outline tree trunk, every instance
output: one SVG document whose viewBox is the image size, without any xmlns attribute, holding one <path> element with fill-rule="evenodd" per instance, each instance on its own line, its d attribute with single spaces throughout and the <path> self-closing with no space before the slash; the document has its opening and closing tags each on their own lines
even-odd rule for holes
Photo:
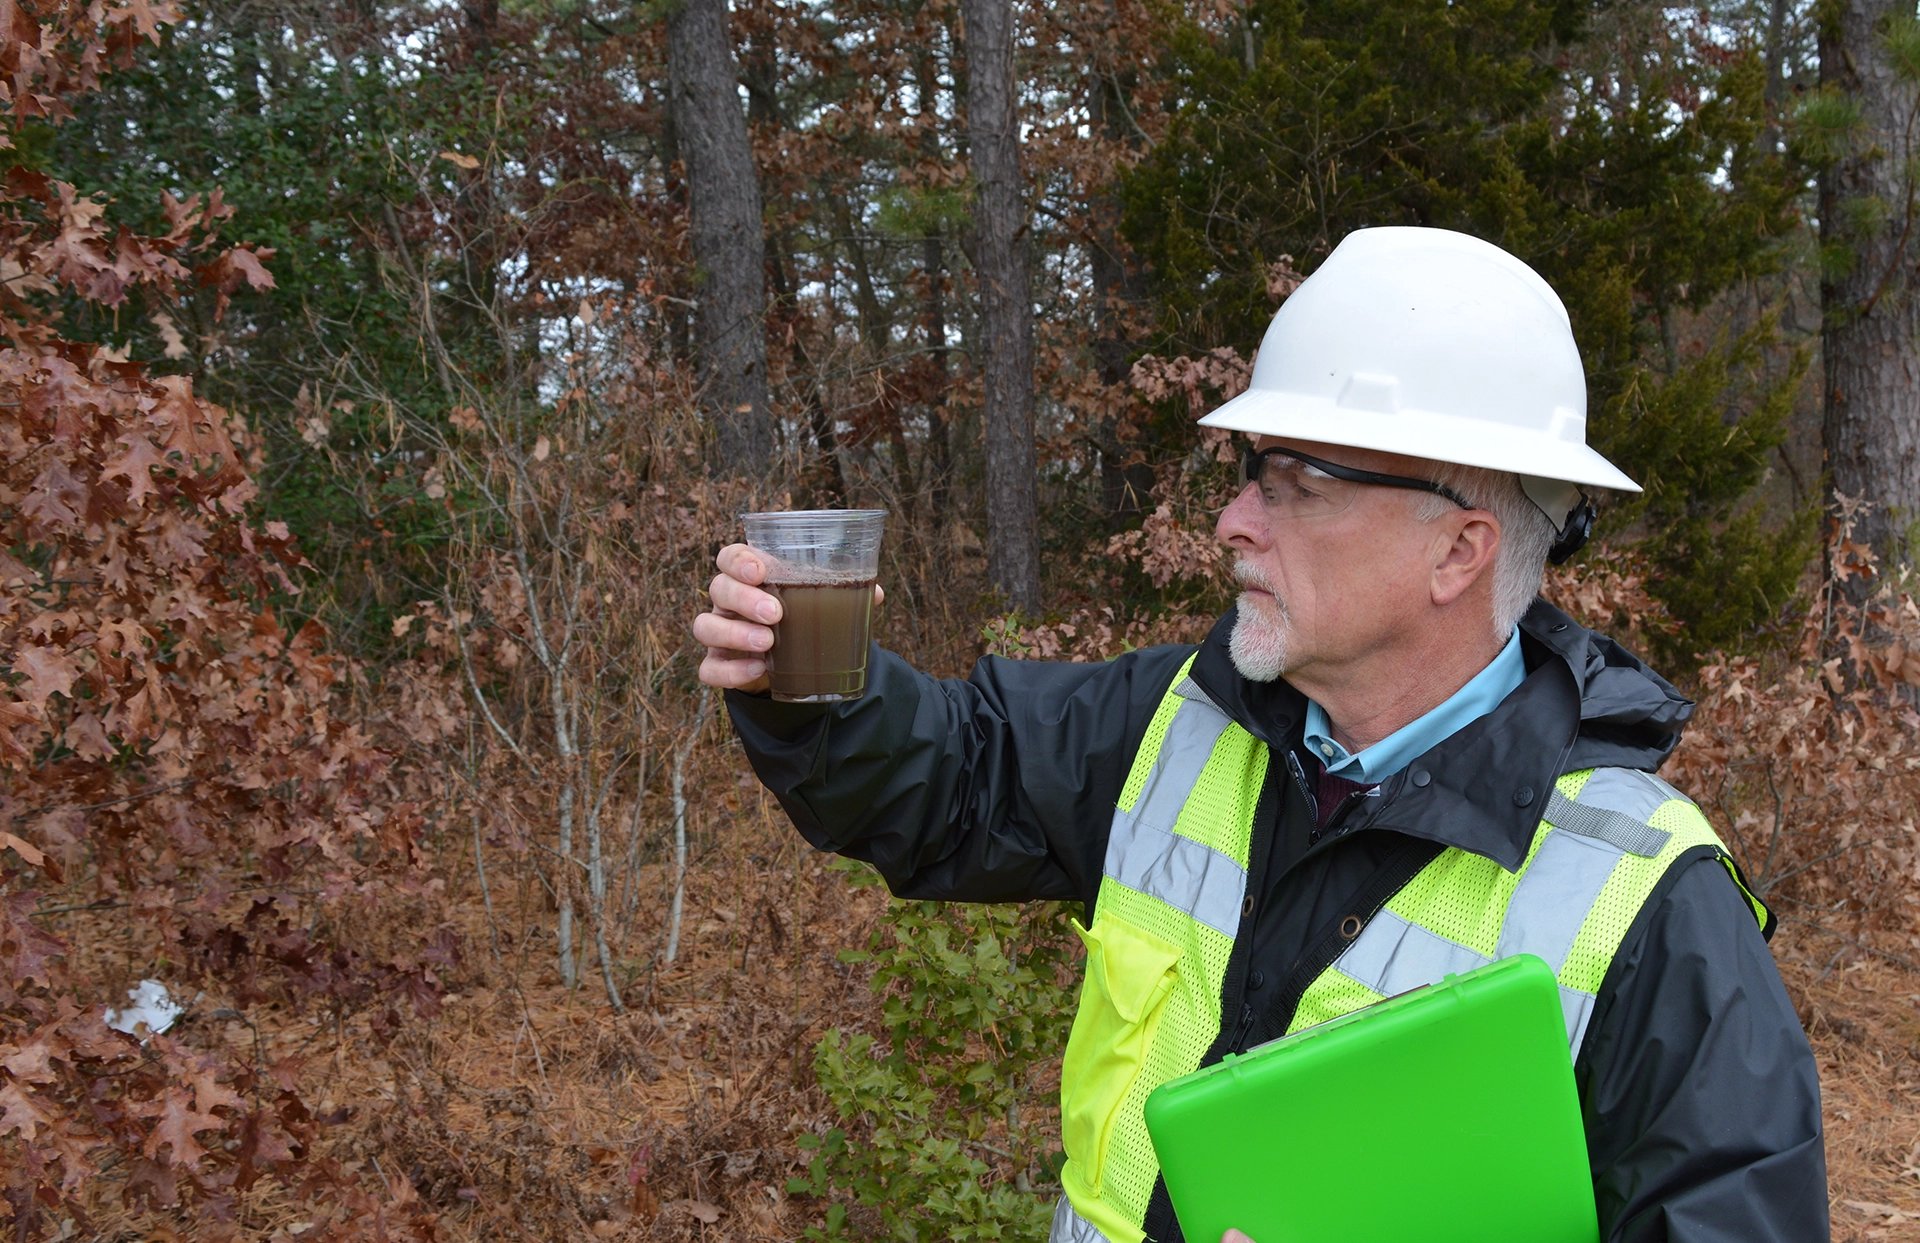
<svg viewBox="0 0 1920 1243">
<path fill-rule="evenodd" d="M 1822 281 L 1825 399 L 1823 433 L 1831 492 L 1867 499 L 1874 507 L 1855 527 L 1855 539 L 1871 546 L 1884 562 L 1913 555 L 1907 541 L 1908 525 L 1920 517 L 1920 303 L 1911 275 L 1916 258 L 1916 122 L 1916 84 L 1901 77 L 1884 42 L 1889 20 L 1913 20 L 1913 6 L 1885 0 L 1844 0 L 1831 6 L 1820 30 L 1821 86 L 1843 92 L 1860 108 L 1860 120 L 1845 154 L 1821 177 L 1819 210 L 1823 249 L 1840 262 L 1830 262 Z M 1841 583 L 1857 604 L 1874 585 L 1855 576 Z"/>
<path fill-rule="evenodd" d="M 1780 136 L 1779 122 L 1785 103 L 1786 89 L 1784 71 L 1787 52 L 1786 35 L 1789 0 L 1770 0 L 1769 16 L 1764 37 L 1763 52 L 1766 76 L 1762 94 L 1765 102 L 1765 127 L 1759 146 L 1769 157 L 1778 153 Z"/>
<path fill-rule="evenodd" d="M 978 202 L 975 263 L 982 307 L 988 560 L 990 576 L 1011 606 L 1036 612 L 1040 604 L 1032 376 L 1033 317 L 1027 261 L 1027 226 L 1019 165 L 1011 0 L 963 0 L 962 8 L 968 71 L 967 102 L 969 139 Z"/>
<path fill-rule="evenodd" d="M 732 45 L 726 0 L 682 0 L 669 19 L 669 72 L 675 141 L 685 166 L 696 277 L 695 355 L 702 405 L 715 431 L 713 461 L 717 471 L 765 476 L 774 462 L 773 426 L 767 389 L 765 255 L 760 188 L 738 92 L 739 76 Z"/>
<path fill-rule="evenodd" d="M 796 503 L 809 508 L 846 508 L 848 491 L 834 418 L 823 406 L 820 375 L 807 354 L 804 335 L 799 329 L 801 320 L 790 227 L 779 223 L 764 230 L 770 256 L 767 271 L 774 296 L 769 324 L 776 339 L 783 331 L 788 343 L 787 392 L 798 387 L 805 427 L 813 445 L 810 453 L 800 454 L 795 465 Z M 771 45 L 748 45 L 740 59 L 741 76 L 748 93 L 748 119 L 754 128 L 784 128 L 787 124 L 777 97 L 779 67 Z"/>
<path fill-rule="evenodd" d="M 875 376 L 876 401 L 881 408 L 874 422 L 888 439 L 894 479 L 894 490 L 907 529 L 913 529 L 916 522 L 916 489 L 910 453 L 902 425 L 894 378 L 888 374 L 890 326 L 877 292 L 867 251 L 861 238 L 860 227 L 846 199 L 835 196 L 832 208 L 838 234 L 844 239 L 853 276 L 853 296 L 861 340 L 865 350 L 861 365 L 872 370 Z"/>
<path fill-rule="evenodd" d="M 1093 349 L 1101 383 L 1112 390 L 1131 384 L 1132 332 L 1129 310 L 1146 297 L 1139 274 L 1128 265 L 1117 226 L 1121 211 L 1116 192 L 1109 185 L 1091 206 L 1090 262 L 1098 323 Z M 1109 533 L 1134 525 L 1146 510 L 1153 479 L 1152 465 L 1139 458 L 1124 418 L 1105 414 L 1096 425 L 1095 438 L 1100 454 L 1102 507 Z M 1122 86 L 1111 74 L 1097 73 L 1090 89 L 1090 117 L 1110 141 L 1125 141 L 1120 119 Z"/>
<path fill-rule="evenodd" d="M 954 470 L 949 432 L 950 420 L 946 394 L 949 385 L 948 332 L 945 309 L 945 267 L 943 238 L 935 229 L 922 241 L 922 266 L 927 284 L 921 319 L 931 383 L 927 384 L 928 456 L 926 475 L 929 511 L 940 524 L 950 519 L 950 495 Z"/>
<path fill-rule="evenodd" d="M 945 240 L 939 227 L 931 227 L 922 242 L 922 268 L 925 279 L 925 296 L 921 317 L 930 383 L 925 386 L 928 421 L 928 458 L 925 476 L 929 512 L 934 516 L 936 526 L 949 520 L 949 494 L 953 472 L 947 401 L 949 374 L 945 297 Z M 924 121 L 936 112 L 932 103 L 941 88 L 933 55 L 923 52 L 916 62 L 917 113 Z M 922 125 L 919 142 L 922 157 L 932 162 L 940 160 L 940 139 L 935 124 Z"/>
</svg>

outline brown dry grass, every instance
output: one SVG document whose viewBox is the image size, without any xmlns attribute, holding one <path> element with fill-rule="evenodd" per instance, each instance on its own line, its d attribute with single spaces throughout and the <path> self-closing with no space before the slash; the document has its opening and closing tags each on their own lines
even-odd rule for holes
<svg viewBox="0 0 1920 1243">
<path fill-rule="evenodd" d="M 1847 942 L 1785 923 L 1775 942 L 1775 953 L 1807 1030 L 1820 1066 L 1835 1240 L 1920 1240 L 1920 963 L 1899 951 Z M 1920 939 L 1910 933 L 1902 939 L 1909 951 Z"/>
<path fill-rule="evenodd" d="M 550 929 L 499 930 L 502 953 L 496 964 L 477 900 L 464 905 L 471 956 L 440 1021 L 416 1026 L 385 1050 L 361 1037 L 335 1065 L 329 1094 L 362 1108 L 359 1125 L 341 1128 L 341 1155 L 406 1178 L 414 1193 L 440 1211 L 441 1236 L 451 1239 L 783 1240 L 797 1238 L 813 1216 L 811 1207 L 790 1201 L 785 1182 L 802 1168 L 795 1136 L 833 1124 L 812 1085 L 811 1049 L 826 1028 L 869 1006 L 864 977 L 837 961 L 838 949 L 863 941 L 885 900 L 871 891 L 853 892 L 758 799 L 738 811 L 714 806 L 690 877 L 679 962 L 654 962 L 665 943 L 666 877 L 658 864 L 648 870 L 662 900 L 635 927 L 627 1014 L 613 1013 L 594 975 L 572 994 L 553 981 Z"/>
</svg>

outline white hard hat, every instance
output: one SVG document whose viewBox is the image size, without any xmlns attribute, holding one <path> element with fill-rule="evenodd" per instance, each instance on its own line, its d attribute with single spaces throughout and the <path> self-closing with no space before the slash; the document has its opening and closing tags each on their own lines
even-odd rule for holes
<svg viewBox="0 0 1920 1243">
<path fill-rule="evenodd" d="M 1586 393 L 1583 369 L 1564 306 L 1545 280 L 1520 260 L 1488 242 L 1461 233 L 1425 227 L 1378 227 L 1351 232 L 1284 302 L 1264 336 L 1247 390 L 1199 420 L 1203 425 L 1248 433 L 1370 449 L 1514 473 L 1557 528 L 1581 505 L 1581 485 L 1639 491 L 1639 486 L 1585 443 Z"/>
</svg>

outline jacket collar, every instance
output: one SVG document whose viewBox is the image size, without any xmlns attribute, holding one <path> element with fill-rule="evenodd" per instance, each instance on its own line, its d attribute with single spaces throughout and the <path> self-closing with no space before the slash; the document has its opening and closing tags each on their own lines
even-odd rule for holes
<svg viewBox="0 0 1920 1243">
<path fill-rule="evenodd" d="M 1384 828 L 1484 855 L 1512 872 L 1523 862 L 1556 779 L 1564 772 L 1604 765 L 1653 770 L 1671 753 L 1693 705 L 1618 643 L 1582 627 L 1544 600 L 1537 600 L 1519 625 L 1527 679 L 1494 710 L 1450 735 L 1385 782 L 1355 828 Z M 1238 724 L 1273 748 L 1293 748 L 1299 741 L 1307 700 L 1286 681 L 1251 683 L 1234 671 L 1226 646 L 1237 613 L 1229 611 L 1204 641 L 1192 668 L 1193 679 Z"/>
</svg>

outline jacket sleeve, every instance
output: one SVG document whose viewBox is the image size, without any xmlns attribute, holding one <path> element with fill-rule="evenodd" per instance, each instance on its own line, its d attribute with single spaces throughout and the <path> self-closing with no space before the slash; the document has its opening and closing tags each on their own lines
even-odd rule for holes
<svg viewBox="0 0 1920 1243">
<path fill-rule="evenodd" d="M 810 844 L 871 863 L 899 897 L 976 901 L 1067 899 L 1090 903 L 1097 891 L 1111 817 L 1135 750 L 1176 670 L 1193 648 L 1150 647 L 1101 664 L 982 659 L 966 680 L 936 680 L 876 645 L 870 657 L 868 690 L 860 700 L 827 707 L 777 703 L 767 697 L 727 692 L 728 710 L 754 770 Z"/>
<path fill-rule="evenodd" d="M 1703 858 L 1680 867 L 1664 891 L 1650 900 L 1609 971 L 1578 1069 L 1603 1240 L 1609 1243 L 1825 1243 L 1831 1234 L 1816 1062 L 1751 911 L 1718 860 Z"/>
</svg>

